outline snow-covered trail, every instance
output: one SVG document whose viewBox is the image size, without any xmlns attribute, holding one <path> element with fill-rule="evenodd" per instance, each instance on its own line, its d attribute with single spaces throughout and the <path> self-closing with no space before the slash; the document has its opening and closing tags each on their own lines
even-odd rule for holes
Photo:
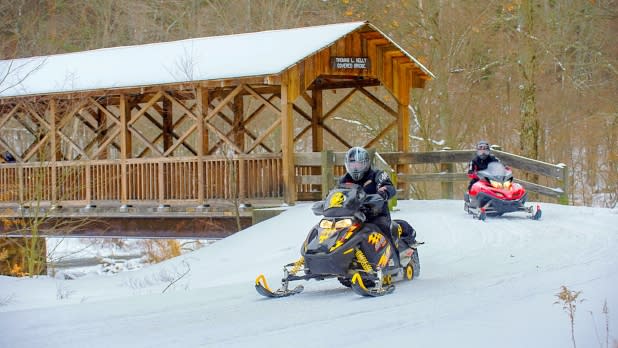
<svg viewBox="0 0 618 348">
<path fill-rule="evenodd" d="M 419 347 L 562 347 L 571 346 L 569 320 L 555 296 L 563 284 L 586 300 L 578 304 L 575 331 L 578 347 L 598 347 L 605 339 L 603 304 L 606 300 L 611 314 L 618 311 L 618 210 L 543 204 L 544 215 L 542 221 L 533 221 L 515 214 L 480 222 L 465 214 L 460 201 L 433 201 L 401 201 L 393 217 L 408 220 L 417 230 L 419 239 L 427 243 L 419 249 L 422 277 L 411 282 L 399 282 L 393 294 L 379 298 L 361 298 L 334 280 L 306 282 L 303 294 L 281 299 L 266 299 L 254 292 L 253 283 L 258 273 L 264 273 L 272 287 L 278 286 L 282 265 L 298 259 L 300 246 L 308 230 L 317 220 L 311 213 L 309 204 L 299 204 L 280 215 L 200 250 L 139 271 L 123 273 L 110 277 L 95 277 L 71 281 L 15 279 L 0 277 L 0 296 L 11 292 L 16 294 L 10 304 L 0 307 L 0 346 L 15 347 L 179 347 L 183 346 L 234 347 L 317 347 L 352 346 L 369 347 L 406 342 Z M 160 292 L 170 283 L 164 276 L 179 275 L 189 264 L 190 272 L 165 293 Z M 610 333 L 618 339 L 618 318 L 610 323 Z M 58 289 L 72 292 L 68 298 L 56 300 Z"/>
</svg>

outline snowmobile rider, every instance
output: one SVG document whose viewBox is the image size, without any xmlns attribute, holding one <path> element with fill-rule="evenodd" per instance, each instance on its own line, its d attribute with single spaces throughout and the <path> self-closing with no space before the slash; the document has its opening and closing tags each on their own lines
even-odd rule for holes
<svg viewBox="0 0 618 348">
<path fill-rule="evenodd" d="M 348 184 L 352 183 L 362 186 L 364 190 L 367 194 L 378 194 L 386 201 L 395 196 L 396 191 L 387 173 L 383 171 L 372 169 L 369 153 L 363 147 L 352 147 L 347 152 L 345 156 L 345 167 L 347 172 L 339 181 L 340 184 Z M 386 235 L 391 236 L 390 228 L 391 222 L 391 218 L 387 203 L 385 202 L 381 212 L 375 216 L 367 216 L 367 222 L 377 225 Z"/>
<path fill-rule="evenodd" d="M 490 154 L 490 144 L 486 141 L 482 140 L 477 143 L 476 148 L 476 155 L 469 163 L 467 175 L 471 180 L 468 186 L 468 192 L 471 188 L 474 183 L 480 180 L 479 179 L 477 173 L 478 171 L 486 169 L 491 162 L 501 162 L 498 158 Z"/>
</svg>

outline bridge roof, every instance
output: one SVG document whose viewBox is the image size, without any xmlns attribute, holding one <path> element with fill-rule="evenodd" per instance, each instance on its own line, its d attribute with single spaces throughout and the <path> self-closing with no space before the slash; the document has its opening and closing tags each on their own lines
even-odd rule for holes
<svg viewBox="0 0 618 348">
<path fill-rule="evenodd" d="M 365 26 L 377 31 L 394 44 L 389 38 L 368 22 L 351 22 L 337 24 L 221 36 L 196 38 L 167 42 L 107 48 L 71 53 L 0 61 L 0 98 L 127 88 L 199 81 L 265 76 L 278 74 L 310 55 L 332 44 L 346 35 Z M 428 78 L 433 77 L 432 73 L 407 52 L 397 46 Z"/>
</svg>

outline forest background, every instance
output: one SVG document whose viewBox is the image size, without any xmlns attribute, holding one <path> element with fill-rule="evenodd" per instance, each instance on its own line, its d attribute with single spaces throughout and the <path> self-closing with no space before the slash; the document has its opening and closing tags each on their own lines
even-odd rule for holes
<svg viewBox="0 0 618 348">
<path fill-rule="evenodd" d="M 192 38 L 363 20 L 370 21 L 432 71 L 437 76 L 422 89 L 412 91 L 411 151 L 427 151 L 445 148 L 469 149 L 481 138 L 501 146 L 503 150 L 550 163 L 565 163 L 570 169 L 569 193 L 571 204 L 616 207 L 618 200 L 618 0 L 389 0 L 133 0 L 0 0 L 0 59 L 7 59 Z M 370 110 L 358 106 L 355 117 L 371 119 Z"/>
</svg>

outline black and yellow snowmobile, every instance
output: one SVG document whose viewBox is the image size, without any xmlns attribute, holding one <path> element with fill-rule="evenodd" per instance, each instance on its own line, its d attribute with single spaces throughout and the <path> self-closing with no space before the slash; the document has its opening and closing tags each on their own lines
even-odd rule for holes
<svg viewBox="0 0 618 348">
<path fill-rule="evenodd" d="M 367 217 L 380 212 L 385 201 L 378 194 L 366 194 L 360 185 L 345 185 L 333 189 L 324 201 L 316 202 L 312 207 L 314 214 L 322 217 L 319 223 L 311 229 L 301 248 L 301 257 L 298 261 L 285 265 L 282 286 L 276 290 L 271 290 L 262 274 L 256 278 L 255 287 L 259 294 L 268 297 L 284 297 L 302 292 L 304 288 L 301 284 L 290 290 L 288 282 L 302 280 L 336 278 L 345 286 L 350 287 L 357 293 L 364 296 L 381 296 L 392 292 L 395 288 L 393 281 L 400 279 L 412 280 L 420 275 L 420 265 L 417 248 L 420 243 L 415 241 L 415 230 L 404 220 L 393 220 L 390 236 L 385 234 L 374 224 L 366 223 Z"/>
</svg>

